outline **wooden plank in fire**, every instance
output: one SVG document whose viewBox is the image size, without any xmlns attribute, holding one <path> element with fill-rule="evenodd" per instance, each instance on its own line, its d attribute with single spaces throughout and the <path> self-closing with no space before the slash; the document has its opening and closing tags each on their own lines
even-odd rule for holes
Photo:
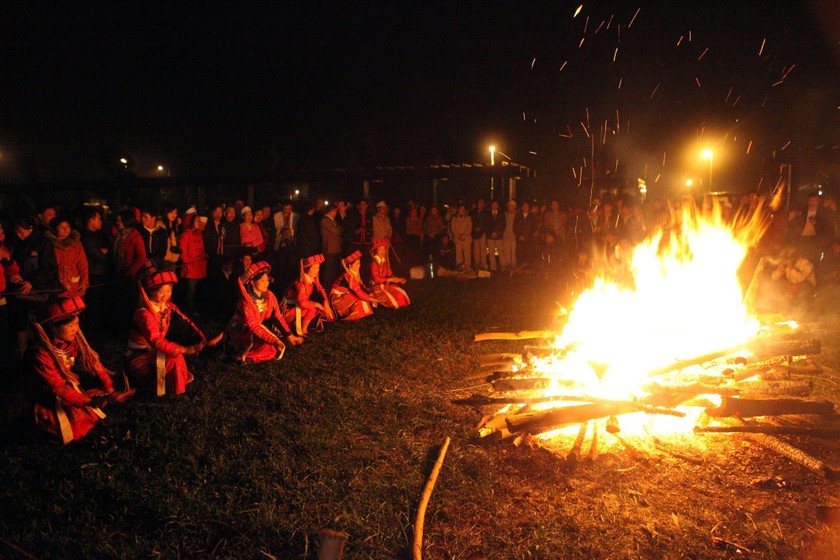
<svg viewBox="0 0 840 560">
<path fill-rule="evenodd" d="M 476 342 L 494 340 L 518 340 L 541 339 L 551 339 L 560 334 L 555 331 L 550 331 L 543 330 L 539 331 L 522 331 L 514 333 L 512 332 L 497 332 L 479 333 L 474 336 L 474 341 Z"/>
<path fill-rule="evenodd" d="M 834 413 L 834 404 L 827 401 L 809 401 L 794 399 L 749 399 L 730 397 L 724 397 L 721 406 L 706 410 L 706 414 L 712 417 L 724 417 L 737 416 L 741 418 L 761 416 L 769 416 L 795 414 L 807 414 L 828 415 Z"/>
<path fill-rule="evenodd" d="M 509 353 L 497 353 L 493 354 L 487 354 L 479 357 L 479 363 L 480 367 L 489 367 L 507 365 L 515 365 L 522 364 L 523 360 L 521 354 Z"/>
</svg>

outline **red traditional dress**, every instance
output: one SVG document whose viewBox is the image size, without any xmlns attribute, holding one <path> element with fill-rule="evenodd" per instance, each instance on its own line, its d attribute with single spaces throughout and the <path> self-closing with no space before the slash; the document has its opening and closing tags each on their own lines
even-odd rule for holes
<svg viewBox="0 0 840 560">
<path fill-rule="evenodd" d="M 165 394 L 182 394 L 186 389 L 186 385 L 194 379 L 188 369 L 183 354 L 185 347 L 166 338 L 173 320 L 177 320 L 200 336 L 202 342 L 206 341 L 206 337 L 194 323 L 171 302 L 156 304 L 148 299 L 145 290 L 141 289 L 144 304 L 135 311 L 126 354 L 126 366 L 127 374 L 132 383 L 141 392 L 151 393 L 161 396 Z M 149 276 L 153 280 L 144 282 L 146 289 L 151 289 L 165 283 L 176 283 L 177 278 L 172 270 L 155 272 Z"/>
<path fill-rule="evenodd" d="M 394 277 L 387 257 L 383 258 L 378 256 L 374 256 L 371 263 L 371 273 L 372 293 L 377 302 L 388 308 L 396 308 L 408 306 L 410 304 L 410 300 L 406 292 L 401 288 L 391 283 L 386 282 L 388 278 Z"/>
<path fill-rule="evenodd" d="M 240 362 L 253 363 L 282 358 L 285 347 L 280 337 L 290 335 L 291 331 L 282 314 L 276 298 L 271 291 L 266 291 L 261 297 L 257 297 L 250 286 L 250 281 L 258 272 L 271 271 L 266 262 L 253 263 L 239 281 L 241 294 L 235 313 L 226 331 L 228 348 Z"/>
<path fill-rule="evenodd" d="M 81 331 L 77 331 L 75 339 L 70 341 L 47 335 L 41 326 L 36 324 L 40 340 L 34 359 L 34 371 L 42 380 L 34 409 L 36 426 L 54 438 L 66 444 L 83 438 L 105 414 L 101 409 L 91 405 L 93 396 L 112 393 L 114 389 L 111 374 L 101 363 L 96 352 L 91 349 Z M 66 311 L 67 306 L 75 308 L 69 314 L 78 314 L 85 306 L 79 297 L 66 300 L 65 308 L 51 303 L 50 311 L 58 316 Z M 102 389 L 87 389 L 83 387 L 96 379 Z"/>
<path fill-rule="evenodd" d="M 372 300 L 359 275 L 348 266 L 361 257 L 361 252 L 357 251 L 341 261 L 345 271 L 333 284 L 330 294 L 330 302 L 338 318 L 348 320 L 358 320 L 373 314 Z"/>
<path fill-rule="evenodd" d="M 293 282 L 286 290 L 281 306 L 281 312 L 288 325 L 294 325 L 296 334 L 301 335 L 314 320 L 316 328 L 321 329 L 323 321 L 332 321 L 336 318 L 330 306 L 329 299 L 317 276 L 311 277 L 301 270 L 300 277 Z M 300 266 L 307 267 L 311 264 L 320 264 L 325 258 L 319 254 L 303 258 Z M 325 314 L 315 306 L 315 302 L 312 298 L 315 294 L 319 295 L 326 312 Z"/>
</svg>

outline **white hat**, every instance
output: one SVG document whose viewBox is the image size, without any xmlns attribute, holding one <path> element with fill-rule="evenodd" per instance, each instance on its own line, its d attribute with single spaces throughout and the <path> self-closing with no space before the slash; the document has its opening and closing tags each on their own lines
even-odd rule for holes
<svg viewBox="0 0 840 560">
<path fill-rule="evenodd" d="M 197 214 L 197 210 L 196 210 L 195 206 L 192 206 L 186 210 L 185 215 L 188 214 Z"/>
<path fill-rule="evenodd" d="M 249 206 L 245 206 L 241 209 L 240 214 L 243 215 L 247 212 L 249 212 L 253 213 L 251 207 Z"/>
</svg>

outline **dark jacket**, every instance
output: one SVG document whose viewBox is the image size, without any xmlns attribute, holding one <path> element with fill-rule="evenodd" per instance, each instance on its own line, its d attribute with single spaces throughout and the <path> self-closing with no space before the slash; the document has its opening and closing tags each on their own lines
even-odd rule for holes
<svg viewBox="0 0 840 560">
<path fill-rule="evenodd" d="M 505 213 L 500 210 L 494 217 L 492 213 L 488 213 L 488 226 L 486 233 L 488 239 L 499 240 L 503 238 L 506 225 L 506 220 Z"/>
<path fill-rule="evenodd" d="M 81 240 L 88 263 L 88 271 L 90 277 L 102 278 L 106 276 L 111 272 L 110 267 L 111 260 L 110 249 L 110 244 L 102 231 L 91 231 L 85 228 L 81 233 Z M 102 249 L 108 250 L 104 255 Z"/>
</svg>

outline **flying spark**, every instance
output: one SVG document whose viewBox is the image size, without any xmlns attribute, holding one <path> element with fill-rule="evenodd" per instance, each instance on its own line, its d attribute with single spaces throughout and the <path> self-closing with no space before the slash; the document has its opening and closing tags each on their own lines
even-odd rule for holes
<svg viewBox="0 0 840 560">
<path fill-rule="evenodd" d="M 752 139 L 748 144 L 746 151 L 746 154 L 749 154 L 753 143 Z"/>
<path fill-rule="evenodd" d="M 779 150 L 781 151 L 785 150 L 791 143 L 791 140 L 790 140 Z"/>
<path fill-rule="evenodd" d="M 633 17 L 627 27 L 630 28 L 634 22 L 639 13 L 641 8 L 639 6 L 636 11 Z"/>
<path fill-rule="evenodd" d="M 589 137 L 590 139 L 590 135 L 588 130 L 585 124 L 581 121 L 580 124 L 582 127 L 588 139 Z"/>
<path fill-rule="evenodd" d="M 701 82 L 700 81 L 698 77 L 695 77 L 695 81 L 698 87 L 698 88 L 702 88 Z"/>
<path fill-rule="evenodd" d="M 537 59 L 535 57 L 532 61 L 531 66 L 531 70 L 533 70 L 535 63 Z"/>
<path fill-rule="evenodd" d="M 608 22 L 606 28 L 609 29 L 613 20 L 614 14 L 611 14 Z"/>
<path fill-rule="evenodd" d="M 724 102 L 725 104 L 728 103 L 728 100 L 730 96 L 732 93 L 734 86 L 731 86 L 727 94 Z"/>
<path fill-rule="evenodd" d="M 602 21 L 599 25 L 595 32 L 596 35 L 599 32 L 606 22 L 607 21 L 603 20 Z"/>
<path fill-rule="evenodd" d="M 620 90 L 622 85 L 623 79 L 623 77 L 619 79 L 618 85 L 618 89 Z"/>
<path fill-rule="evenodd" d="M 681 35 L 676 44 L 676 46 L 680 46 L 681 43 L 684 37 L 685 36 Z"/>
<path fill-rule="evenodd" d="M 708 46 L 701 54 L 698 58 L 697 60 L 700 61 L 705 55 L 708 51 L 708 49 L 709 51 Z"/>
<path fill-rule="evenodd" d="M 758 55 L 759 57 L 762 56 L 763 51 L 766 43 L 766 39 L 765 37 L 762 41 L 760 49 Z"/>
<path fill-rule="evenodd" d="M 664 167 L 666 162 L 666 158 L 667 152 L 663 152 L 662 165 L 662 167 Z"/>
<path fill-rule="evenodd" d="M 650 96 L 651 101 L 652 100 L 656 92 L 659 88 L 661 84 L 661 82 L 657 84 L 657 85 L 652 92 Z"/>
<path fill-rule="evenodd" d="M 562 72 L 565 67 L 566 67 L 568 60 L 564 61 L 559 70 L 559 72 Z"/>
<path fill-rule="evenodd" d="M 585 36 L 583 39 L 582 37 L 579 44 L 579 48 L 581 48 L 585 40 Z"/>
<path fill-rule="evenodd" d="M 661 176 L 661 174 L 658 174 L 655 179 L 654 182 L 657 183 Z"/>
<path fill-rule="evenodd" d="M 587 16 L 586 18 L 584 27 L 583 31 L 584 35 L 587 31 L 590 18 L 590 16 Z"/>
<path fill-rule="evenodd" d="M 577 16 L 581 11 L 583 7 L 583 4 L 580 4 L 574 13 L 573 18 Z"/>
<path fill-rule="evenodd" d="M 614 62 L 616 61 L 618 49 L 617 47 L 614 52 L 613 61 Z"/>
</svg>

